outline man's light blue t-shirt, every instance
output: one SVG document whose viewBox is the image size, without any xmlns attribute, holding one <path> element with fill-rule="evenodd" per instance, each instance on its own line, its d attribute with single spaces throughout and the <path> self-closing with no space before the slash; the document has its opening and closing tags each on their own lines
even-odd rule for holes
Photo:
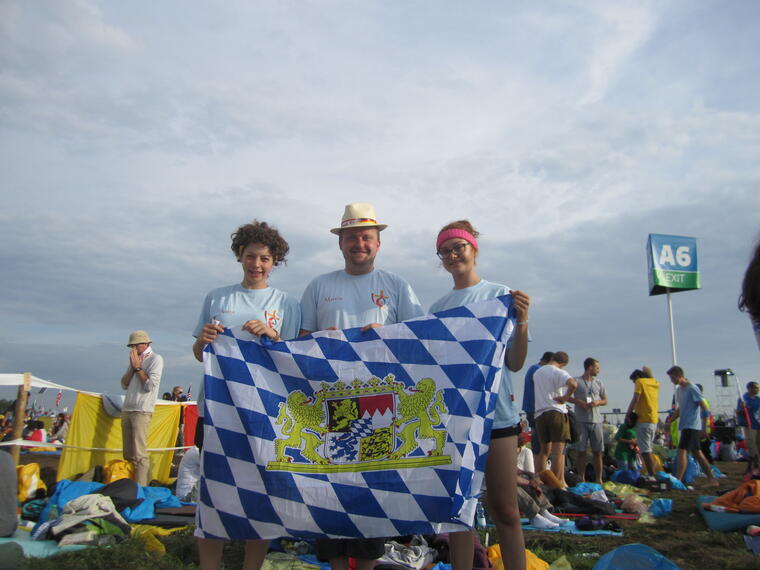
<svg viewBox="0 0 760 570">
<path fill-rule="evenodd" d="M 482 280 L 475 285 L 467 288 L 451 291 L 435 302 L 430 308 L 430 312 L 433 313 L 457 307 L 480 301 L 489 300 L 510 293 L 510 287 Z M 519 414 L 514 403 L 514 393 L 510 372 L 505 363 L 502 369 L 502 376 L 492 429 L 498 429 L 515 426 L 519 423 Z M 507 344 L 508 349 L 511 344 L 511 336 Z"/>
<path fill-rule="evenodd" d="M 702 430 L 702 424 L 700 410 L 700 403 L 703 398 L 701 392 L 693 383 L 689 383 L 684 386 L 678 386 L 677 395 L 679 410 L 679 430 L 689 429 Z"/>
<path fill-rule="evenodd" d="M 284 292 L 272 287 L 261 289 L 247 289 L 238 284 L 213 289 L 205 298 L 193 336 L 197 338 L 204 325 L 215 320 L 226 327 L 240 326 L 250 320 L 260 320 L 278 332 L 281 338 L 286 340 L 296 338 L 301 327 L 301 317 L 300 306 L 297 300 L 289 296 Z M 203 403 L 204 396 L 203 382 L 202 383 L 196 399 L 198 403 L 198 413 L 202 418 L 204 414 Z"/>
<path fill-rule="evenodd" d="M 302 329 L 314 332 L 334 327 L 338 329 L 361 327 L 374 323 L 385 324 L 393 324 L 423 315 L 424 312 L 411 286 L 402 278 L 392 273 L 379 269 L 375 269 L 369 273 L 361 275 L 350 275 L 342 269 L 318 276 L 309 283 L 301 299 Z"/>
</svg>

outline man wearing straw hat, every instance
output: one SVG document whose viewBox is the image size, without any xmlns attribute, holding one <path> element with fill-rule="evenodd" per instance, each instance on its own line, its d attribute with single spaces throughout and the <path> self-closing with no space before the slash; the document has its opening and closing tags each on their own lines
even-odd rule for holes
<svg viewBox="0 0 760 570">
<path fill-rule="evenodd" d="M 366 203 L 351 203 L 346 206 L 340 226 L 329 231 L 339 236 L 338 244 L 344 258 L 344 268 L 318 276 L 308 285 L 301 300 L 302 320 L 301 335 L 321 330 L 361 327 L 365 330 L 386 324 L 393 324 L 423 315 L 424 311 L 410 285 L 402 278 L 394 274 L 374 267 L 374 260 L 381 245 L 380 234 L 388 225 L 378 223 L 373 205 Z M 385 553 L 384 538 L 339 540 L 327 539 L 317 541 L 317 555 L 320 560 L 329 562 L 334 570 L 348 570 L 348 556 L 357 559 L 356 570 L 368 570 L 374 566 L 374 561 Z"/>
<path fill-rule="evenodd" d="M 129 365 L 121 380 L 121 387 L 127 391 L 122 410 L 123 459 L 131 462 L 134 467 L 136 482 L 145 487 L 149 484 L 150 463 L 147 451 L 147 433 L 158 394 L 160 381 L 163 369 L 163 360 L 161 356 L 153 352 L 151 346 L 152 342 L 147 332 L 140 330 L 131 332 L 127 346 L 130 348 Z"/>
</svg>

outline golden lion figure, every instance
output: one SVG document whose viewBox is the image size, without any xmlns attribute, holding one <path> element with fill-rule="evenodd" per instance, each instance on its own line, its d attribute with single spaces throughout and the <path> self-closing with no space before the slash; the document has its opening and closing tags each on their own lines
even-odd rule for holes
<svg viewBox="0 0 760 570">
<path fill-rule="evenodd" d="M 325 464 L 329 462 L 317 453 L 316 449 L 322 442 L 318 434 L 327 434 L 327 428 L 322 425 L 325 420 L 325 415 L 322 407 L 323 399 L 320 395 L 315 402 L 311 403 L 312 399 L 300 391 L 294 391 L 288 397 L 286 402 L 280 405 L 280 411 L 275 425 L 283 424 L 282 433 L 287 439 L 275 439 L 276 462 L 292 462 L 292 457 L 286 455 L 285 451 L 290 448 L 298 449 L 306 459 L 314 463 Z"/>
<path fill-rule="evenodd" d="M 396 385 L 395 391 L 399 399 L 398 413 L 399 417 L 395 423 L 396 427 L 404 427 L 396 434 L 402 441 L 401 446 L 391 455 L 392 459 L 402 458 L 418 447 L 418 439 L 430 439 L 435 440 L 436 445 L 434 450 L 428 452 L 428 455 L 435 456 L 442 455 L 447 433 L 445 429 L 437 429 L 433 427 L 441 422 L 440 414 L 447 413 L 441 391 L 436 392 L 436 386 L 433 378 L 424 378 L 418 382 L 414 388 L 410 388 L 411 394 L 407 394 L 402 385 Z"/>
</svg>

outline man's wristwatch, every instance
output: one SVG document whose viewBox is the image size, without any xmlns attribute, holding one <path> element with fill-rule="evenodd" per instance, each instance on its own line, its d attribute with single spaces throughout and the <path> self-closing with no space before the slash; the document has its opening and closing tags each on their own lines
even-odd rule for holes
<svg viewBox="0 0 760 570">
<path fill-rule="evenodd" d="M 142 371 L 142 368 L 140 367 L 136 368 L 133 370 L 136 372 Z"/>
</svg>

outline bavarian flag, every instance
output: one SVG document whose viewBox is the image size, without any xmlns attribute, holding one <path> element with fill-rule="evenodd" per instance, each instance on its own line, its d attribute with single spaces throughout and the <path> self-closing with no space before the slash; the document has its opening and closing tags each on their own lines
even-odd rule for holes
<svg viewBox="0 0 760 570">
<path fill-rule="evenodd" d="M 511 295 L 361 332 L 360 328 L 319 332 L 290 341 L 260 340 L 237 327 L 225 330 L 205 352 L 205 425 L 200 494 L 197 513 L 197 535 L 206 538 L 240 539 L 293 537 L 380 537 L 465 530 L 472 526 L 476 500 L 481 490 L 491 427 L 507 342 L 514 328 Z"/>
</svg>

